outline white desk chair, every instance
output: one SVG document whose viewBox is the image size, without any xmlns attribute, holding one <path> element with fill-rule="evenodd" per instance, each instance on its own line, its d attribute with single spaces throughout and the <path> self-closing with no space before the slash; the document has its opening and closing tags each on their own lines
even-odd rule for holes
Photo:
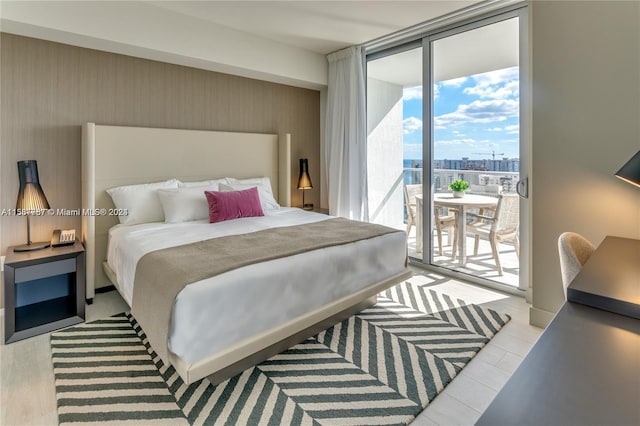
<svg viewBox="0 0 640 426">
<path fill-rule="evenodd" d="M 558 240 L 558 248 L 565 301 L 567 296 L 567 288 L 595 250 L 595 247 L 586 239 L 579 234 L 572 232 L 566 232 L 561 234 Z"/>
</svg>

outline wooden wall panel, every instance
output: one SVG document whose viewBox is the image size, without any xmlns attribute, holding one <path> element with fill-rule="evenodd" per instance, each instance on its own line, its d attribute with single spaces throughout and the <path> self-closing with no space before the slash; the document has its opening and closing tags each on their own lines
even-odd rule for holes
<svg viewBox="0 0 640 426">
<path fill-rule="evenodd" d="M 292 176 L 297 182 L 298 170 L 297 158 L 308 157 L 314 189 L 304 195 L 313 203 L 319 204 L 320 184 L 320 93 L 316 91 L 186 67 L 2 33 L 0 43 L 0 208 L 15 208 L 18 187 L 17 160 L 37 159 L 42 186 L 53 208 L 77 209 L 81 204 L 80 157 L 81 124 L 90 121 L 101 124 L 268 133 L 292 133 Z M 8 246 L 26 242 L 26 218 L 2 216 L 0 220 L 0 251 L 4 254 Z M 47 240 L 53 228 L 74 228 L 80 232 L 80 218 L 54 216 L 32 219 L 32 241 Z M 302 204 L 300 191 L 293 189 L 292 205 Z M 154 161 L 151 157 L 142 161 Z"/>
</svg>

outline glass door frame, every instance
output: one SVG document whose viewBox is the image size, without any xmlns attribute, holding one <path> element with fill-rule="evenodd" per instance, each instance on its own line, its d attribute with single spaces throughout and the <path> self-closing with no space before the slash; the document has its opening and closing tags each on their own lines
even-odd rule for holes
<svg viewBox="0 0 640 426">
<path fill-rule="evenodd" d="M 423 58 L 423 82 L 427 82 L 423 87 L 423 199 L 424 204 L 422 221 L 424 230 L 431 230 L 433 225 L 433 206 L 432 187 L 434 144 L 434 130 L 432 112 L 434 108 L 433 54 L 432 43 L 438 40 L 510 19 L 519 18 L 519 118 L 520 160 L 519 175 L 521 180 L 530 177 L 530 132 L 529 59 L 528 10 L 525 6 L 516 9 L 483 17 L 468 23 L 429 34 L 422 38 Z M 529 291 L 531 281 L 530 272 L 530 203 L 528 199 L 520 197 L 520 230 L 519 285 L 517 289 L 511 286 L 433 264 L 433 249 L 434 239 L 433 232 L 423 232 L 423 259 L 411 258 L 412 263 L 483 285 L 513 292 Z M 428 259 L 426 255 L 427 246 L 429 250 Z"/>
<path fill-rule="evenodd" d="M 519 18 L 520 98 L 520 179 L 531 179 L 531 163 L 530 128 L 531 118 L 529 28 L 528 7 L 526 2 L 519 2 L 497 10 L 491 10 L 490 4 L 483 13 L 478 7 L 471 10 L 462 10 L 443 19 L 436 19 L 365 44 L 366 54 L 363 58 L 363 66 L 366 74 L 368 61 L 377 59 L 422 46 L 423 68 L 423 110 L 423 153 L 422 157 L 423 171 L 423 185 L 428 188 L 432 188 L 433 163 L 433 122 L 430 115 L 433 110 L 433 85 L 431 69 L 432 55 L 431 42 L 452 35 L 515 17 Z M 413 265 L 457 278 L 521 295 L 525 290 L 528 301 L 531 296 L 531 199 L 520 199 L 520 267 L 519 288 L 518 288 L 431 264 L 433 237 L 431 232 L 424 232 L 422 259 L 410 257 L 409 261 Z M 431 229 L 433 222 L 431 217 L 432 205 L 431 189 L 426 193 L 423 188 L 423 194 L 430 194 L 424 199 L 423 218 L 424 229 Z M 458 22 L 452 22 L 455 16 L 459 17 Z M 428 257 L 425 261 L 427 247 L 429 250 Z"/>
</svg>

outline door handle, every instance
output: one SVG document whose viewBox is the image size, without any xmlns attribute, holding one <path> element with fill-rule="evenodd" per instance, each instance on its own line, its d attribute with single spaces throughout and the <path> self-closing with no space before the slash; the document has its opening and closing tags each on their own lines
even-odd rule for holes
<svg viewBox="0 0 640 426">
<path fill-rule="evenodd" d="M 519 196 L 523 198 L 528 198 L 528 178 L 524 178 L 519 180 L 516 185 L 516 191 Z"/>
</svg>

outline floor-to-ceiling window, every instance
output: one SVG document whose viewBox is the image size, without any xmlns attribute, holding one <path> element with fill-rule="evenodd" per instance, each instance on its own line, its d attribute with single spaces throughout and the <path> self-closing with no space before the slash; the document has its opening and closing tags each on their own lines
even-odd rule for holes
<svg viewBox="0 0 640 426">
<path fill-rule="evenodd" d="M 527 174 L 526 110 L 520 106 L 524 103 L 522 75 L 526 75 L 526 54 L 522 50 L 526 8 L 513 10 L 425 34 L 412 40 L 368 55 L 367 70 L 368 145 L 369 191 L 371 221 L 406 229 L 411 258 L 423 264 L 466 275 L 482 282 L 489 280 L 517 288 L 526 288 L 526 260 L 528 237 L 526 220 L 527 200 L 516 194 L 518 187 L 523 196 L 527 189 L 520 179 Z M 462 197 L 454 196 L 451 184 L 460 179 L 466 189 Z"/>
<path fill-rule="evenodd" d="M 423 67 L 422 47 L 413 43 L 387 52 L 379 59 L 371 58 L 367 63 L 367 159 L 370 221 L 406 230 L 411 248 L 414 257 L 421 258 L 422 252 L 417 245 L 421 219 L 418 215 L 416 198 L 422 197 L 423 166 L 422 119 L 423 93 L 422 89 Z"/>
</svg>

